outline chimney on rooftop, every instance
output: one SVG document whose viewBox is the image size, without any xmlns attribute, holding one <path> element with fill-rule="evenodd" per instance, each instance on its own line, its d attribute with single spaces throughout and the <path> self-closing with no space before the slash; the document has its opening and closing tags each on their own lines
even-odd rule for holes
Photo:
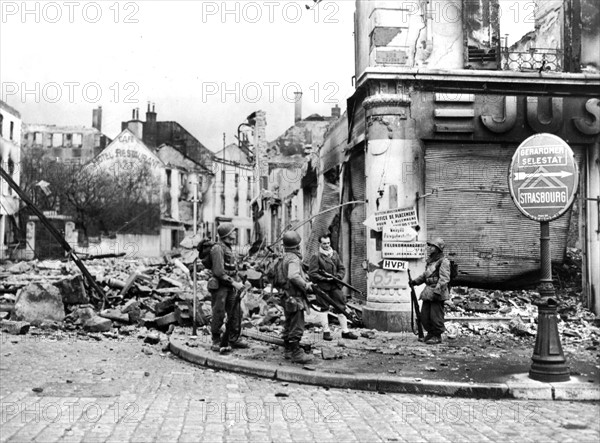
<svg viewBox="0 0 600 443">
<path fill-rule="evenodd" d="M 296 123 L 302 120 L 302 97 L 303 93 L 301 92 L 295 92 L 295 118 L 294 123 Z"/>
<path fill-rule="evenodd" d="M 143 140 L 143 127 L 144 123 L 139 120 L 139 108 L 135 108 L 132 113 L 132 119 L 127 123 L 127 127 L 135 136 L 141 140 Z"/>
<path fill-rule="evenodd" d="M 102 108 L 100 105 L 97 109 L 93 109 L 92 126 L 94 128 L 96 128 L 100 133 L 102 130 Z"/>
<path fill-rule="evenodd" d="M 331 114 L 332 118 L 336 119 L 340 118 L 341 114 L 341 110 L 339 106 L 336 104 L 331 110 Z"/>
<path fill-rule="evenodd" d="M 146 121 L 143 126 L 144 128 L 143 134 L 145 138 L 143 140 L 146 145 L 152 148 L 156 147 L 157 129 L 157 114 L 155 111 L 155 104 L 148 101 L 148 105 L 146 115 Z"/>
</svg>

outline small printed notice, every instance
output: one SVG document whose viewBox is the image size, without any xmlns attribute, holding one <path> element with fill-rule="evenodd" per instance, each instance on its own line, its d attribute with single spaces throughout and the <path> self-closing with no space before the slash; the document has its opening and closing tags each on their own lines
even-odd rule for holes
<svg viewBox="0 0 600 443">
<path fill-rule="evenodd" d="M 408 270 L 408 263 L 407 261 L 388 259 L 384 259 L 383 262 L 383 269 L 387 270 L 398 271 L 404 271 Z"/>
<path fill-rule="evenodd" d="M 410 241 L 414 240 L 417 235 L 417 233 L 413 228 L 404 226 L 397 227 L 395 226 L 387 226 L 383 228 L 383 241 Z"/>
<path fill-rule="evenodd" d="M 421 258 L 425 256 L 426 248 L 426 242 L 398 242 L 382 241 L 382 258 Z"/>
<path fill-rule="evenodd" d="M 384 227 L 412 227 L 418 225 L 418 221 L 416 211 L 414 207 L 409 208 L 401 208 L 375 212 L 375 213 L 371 215 L 362 223 L 371 229 L 378 231 L 382 231 Z"/>
</svg>

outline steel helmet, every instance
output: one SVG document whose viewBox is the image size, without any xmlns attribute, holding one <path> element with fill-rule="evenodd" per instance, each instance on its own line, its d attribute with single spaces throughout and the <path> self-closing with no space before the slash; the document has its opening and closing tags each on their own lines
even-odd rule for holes
<svg viewBox="0 0 600 443">
<path fill-rule="evenodd" d="M 443 252 L 445 247 L 445 243 L 443 239 L 439 237 L 431 241 L 427 241 L 427 244 L 430 245 L 437 247 L 439 250 Z"/>
<path fill-rule="evenodd" d="M 284 233 L 283 238 L 283 243 L 284 247 L 289 248 L 295 247 L 299 245 L 301 242 L 301 238 L 300 236 L 297 232 L 293 231 L 288 231 Z"/>
<path fill-rule="evenodd" d="M 217 229 L 217 232 L 220 239 L 223 239 L 231 235 L 235 230 L 236 229 L 233 224 L 229 222 L 225 222 L 225 223 L 220 224 Z"/>
</svg>

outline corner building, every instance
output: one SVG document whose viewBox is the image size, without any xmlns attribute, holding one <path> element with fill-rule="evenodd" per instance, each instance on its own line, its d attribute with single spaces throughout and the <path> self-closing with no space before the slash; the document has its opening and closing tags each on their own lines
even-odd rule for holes
<svg viewBox="0 0 600 443">
<path fill-rule="evenodd" d="M 574 233 L 584 257 L 584 291 L 590 308 L 600 314 L 600 229 L 598 220 L 600 188 L 600 5 L 596 0 L 535 1 L 535 7 L 515 13 L 515 3 L 498 0 L 417 0 L 409 1 L 357 1 L 355 19 L 355 64 L 356 92 L 347 102 L 348 136 L 343 177 L 343 201 L 364 200 L 367 204 L 354 206 L 342 213 L 342 238 L 352 238 L 350 247 L 343 249 L 351 283 L 367 293 L 363 316 L 367 327 L 391 331 L 410 331 L 410 291 L 407 272 L 383 269 L 384 243 L 382 233 L 362 225 L 373 213 L 396 208 L 415 208 L 418 219 L 417 243 L 440 235 L 446 242 L 446 255 L 459 264 L 459 283 L 502 288 L 537 281 L 540 267 L 539 223 L 525 218 L 516 208 L 509 193 L 507 175 L 512 156 L 520 143 L 535 133 L 553 133 L 568 142 L 575 154 L 581 176 L 575 208 L 551 223 L 551 260 L 556 264 L 563 262 L 569 235 Z M 424 271 L 424 259 L 397 257 L 408 262 L 413 277 Z"/>
</svg>

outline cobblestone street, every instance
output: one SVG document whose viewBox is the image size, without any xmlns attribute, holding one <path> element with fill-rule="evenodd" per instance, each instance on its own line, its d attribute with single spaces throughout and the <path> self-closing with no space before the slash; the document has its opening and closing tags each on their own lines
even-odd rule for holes
<svg viewBox="0 0 600 443">
<path fill-rule="evenodd" d="M 124 441 L 135 442 L 158 441 L 313 441 L 328 442 L 337 441 L 598 441 L 600 426 L 598 422 L 599 405 L 579 402 L 539 401 L 494 401 L 372 393 L 281 383 L 198 368 L 162 351 L 160 345 L 148 346 L 134 338 L 119 341 L 106 338 L 99 342 L 84 336 L 64 340 L 34 335 L 19 337 L 3 334 L 0 341 L 1 411 L 0 441 Z"/>
</svg>

